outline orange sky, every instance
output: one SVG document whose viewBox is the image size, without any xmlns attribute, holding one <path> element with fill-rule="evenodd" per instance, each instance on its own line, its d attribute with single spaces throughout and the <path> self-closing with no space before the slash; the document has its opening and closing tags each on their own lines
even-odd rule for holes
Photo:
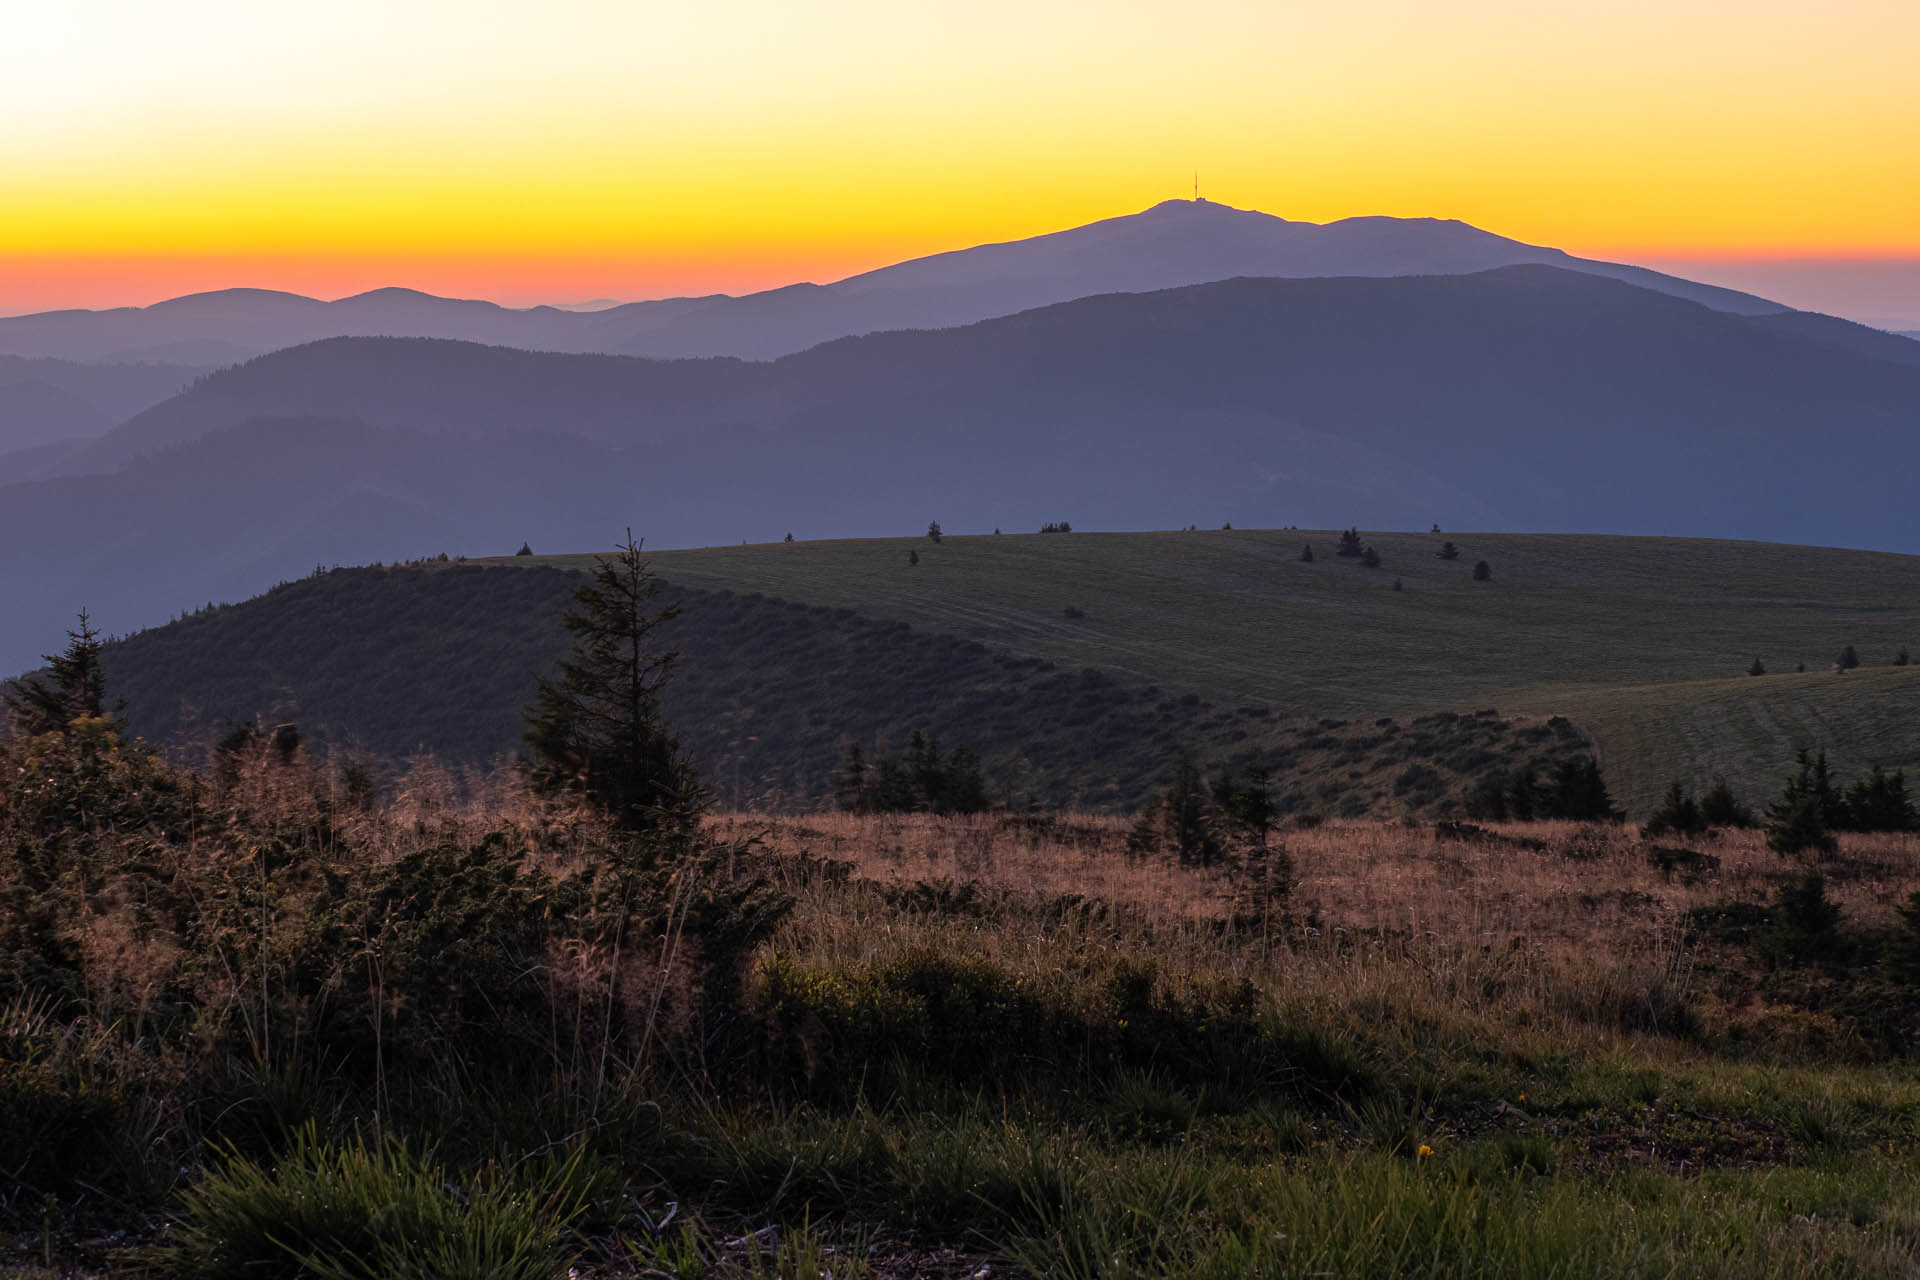
<svg viewBox="0 0 1920 1280">
<path fill-rule="evenodd" d="M 1057 229 L 1184 194 L 1196 166 L 1208 196 L 1316 222 L 1362 213 L 1459 217 L 1502 234 L 1616 260 L 1920 259 L 1920 5 L 1910 0 L 1637 0 L 1549 5 L 1533 0 L 1188 0 L 973 0 L 969 3 L 586 0 L 291 0 L 274 6 L 234 0 L 93 0 L 10 12 L 0 121 L 0 311 L 135 303 L 239 283 L 332 296 L 390 284 L 517 303 L 657 296 L 829 279 L 915 254 Z"/>
</svg>

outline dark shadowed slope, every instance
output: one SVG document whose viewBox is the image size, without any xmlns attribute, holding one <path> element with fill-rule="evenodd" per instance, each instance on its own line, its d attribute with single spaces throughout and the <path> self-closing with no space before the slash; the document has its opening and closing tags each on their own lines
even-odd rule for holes
<svg viewBox="0 0 1920 1280">
<path fill-rule="evenodd" d="M 7 582 L 28 582 L 2 651 L 21 663 L 53 622 L 85 602 L 115 631 L 155 622 L 175 608 L 247 594 L 316 563 L 592 544 L 629 524 L 660 547 L 921 530 L 934 518 L 957 530 L 1028 529 L 1064 517 L 1080 528 L 1282 525 L 1644 532 L 1907 549 L 1920 547 L 1920 520 L 1906 494 L 1920 461 L 1920 369 L 1615 282 L 1537 266 L 1453 278 L 1230 281 L 1155 294 L 1090 298 L 961 329 L 848 338 L 775 363 L 670 362 L 537 355 L 434 341 L 338 340 L 277 354 L 213 377 L 99 441 L 91 463 L 124 470 L 0 492 L 0 550 Z"/>
<path fill-rule="evenodd" d="M 1616 278 L 1742 315 L 1785 310 L 1763 299 L 1619 264 L 1592 262 L 1487 233 L 1455 221 L 1358 217 L 1321 226 L 1206 202 L 1168 201 L 1149 210 L 1031 239 L 971 248 L 902 263 L 825 286 L 799 284 L 745 296 L 668 299 L 581 314 L 547 306 L 515 311 L 486 302 L 445 299 L 394 287 L 331 302 L 264 290 L 233 289 L 107 312 L 68 311 L 0 320 L 0 351 L 84 359 L 231 359 L 335 336 L 437 337 L 542 350 L 678 357 L 716 355 L 771 359 L 839 337 L 885 330 L 952 326 L 1095 294 L 1155 290 L 1238 277 L 1382 276 L 1468 273 L 1512 264 L 1544 263 Z"/>
<path fill-rule="evenodd" d="M 1212 763 L 1251 756 L 1280 767 L 1280 811 L 1420 813 L 1459 793 L 1478 768 L 1536 762 L 1583 748 L 1570 726 L 1513 725 L 1492 717 L 1436 717 L 1401 738 L 1370 723 L 1336 726 L 1243 703 L 1224 705 L 1140 678 L 1006 651 L 934 629 L 758 594 L 671 586 L 670 595 L 685 611 L 661 636 L 683 654 L 665 697 L 665 711 L 721 805 L 737 809 L 813 808 L 829 802 L 844 743 L 859 742 L 871 753 L 899 755 L 916 729 L 981 755 L 993 797 L 1017 807 L 1030 799 L 1054 808 L 1132 808 L 1161 784 L 1182 748 Z M 555 569 L 436 565 L 338 571 L 292 583 L 243 604 L 206 611 L 109 646 L 108 676 L 135 731 L 165 745 L 201 746 L 233 720 L 297 721 L 309 742 L 357 749 L 391 764 L 425 749 L 447 763 L 487 765 L 521 751 L 522 707 L 568 642 L 559 621 L 580 578 Z"/>
</svg>

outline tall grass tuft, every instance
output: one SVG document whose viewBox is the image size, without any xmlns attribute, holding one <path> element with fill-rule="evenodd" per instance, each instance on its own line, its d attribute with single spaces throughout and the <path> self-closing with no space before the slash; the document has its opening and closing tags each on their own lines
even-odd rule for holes
<svg viewBox="0 0 1920 1280">
<path fill-rule="evenodd" d="M 224 1162 L 182 1195 L 172 1245 L 157 1257 L 162 1274 L 206 1280 L 417 1280 L 550 1280 L 568 1269 L 564 1248 L 572 1225 L 585 1213 L 597 1188 L 579 1152 L 545 1164 L 506 1171 L 495 1165 L 456 1183 L 430 1153 L 390 1137 L 329 1142 L 310 1123 L 295 1130 L 278 1160 L 264 1163 L 229 1149 Z"/>
</svg>

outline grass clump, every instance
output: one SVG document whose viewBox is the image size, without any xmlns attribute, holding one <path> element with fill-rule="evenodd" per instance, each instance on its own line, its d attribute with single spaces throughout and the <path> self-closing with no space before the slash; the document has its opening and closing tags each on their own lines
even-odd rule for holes
<svg viewBox="0 0 1920 1280">
<path fill-rule="evenodd" d="M 159 1273 L 203 1280 L 544 1280 L 566 1274 L 569 1231 L 590 1206 L 595 1187 L 581 1153 L 508 1171 L 493 1165 L 458 1180 L 429 1153 L 390 1136 L 326 1142 L 311 1123 L 296 1129 L 284 1151 L 267 1163 L 228 1149 L 222 1162 L 181 1196 L 172 1246 L 154 1255 Z"/>
</svg>

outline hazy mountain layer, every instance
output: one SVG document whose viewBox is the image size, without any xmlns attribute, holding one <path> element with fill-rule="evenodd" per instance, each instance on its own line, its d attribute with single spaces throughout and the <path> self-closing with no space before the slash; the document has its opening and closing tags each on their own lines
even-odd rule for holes
<svg viewBox="0 0 1920 1280">
<path fill-rule="evenodd" d="M 800 284 L 740 297 L 716 296 L 637 303 L 586 313 L 545 306 L 521 310 L 391 288 L 330 302 L 266 290 L 236 289 L 179 298 L 145 308 L 58 312 L 0 320 L 0 351 L 81 359 L 152 359 L 220 363 L 337 335 L 437 337 L 541 350 L 679 357 L 723 354 L 766 360 L 850 334 L 952 326 L 1095 294 L 1156 290 L 1239 277 L 1384 276 L 1469 273 L 1512 264 L 1541 263 L 1612 277 L 1742 315 L 1786 310 L 1763 299 L 1630 266 L 1590 261 L 1491 234 L 1456 221 L 1369 217 L 1317 225 L 1201 201 L 1169 201 L 1148 210 L 1032 239 L 982 246 L 905 262 L 825 286 Z"/>
<path fill-rule="evenodd" d="M 0 355 L 0 484 L 16 477 L 12 462 L 4 454 L 98 436 L 138 412 L 178 393 L 205 369 L 175 365 L 141 364 L 90 364 L 52 359 L 33 359 Z"/>
<path fill-rule="evenodd" d="M 958 329 L 849 338 L 771 363 L 566 357 L 419 340 L 335 340 L 277 354 L 211 377 L 91 445 L 86 465 L 121 469 L 0 490 L 0 577 L 10 588 L 0 666 L 23 665 L 81 603 L 117 632 L 332 564 L 437 554 L 601 546 L 627 525 L 659 547 L 915 531 L 937 518 L 953 530 L 1026 529 L 1064 518 L 1081 528 L 1283 525 L 1645 532 L 1913 550 L 1920 547 L 1920 519 L 1907 495 L 1920 458 L 1920 367 L 1874 354 L 1890 338 L 1822 317 L 1746 318 L 1581 273 L 1521 266 L 1470 276 L 1395 279 L 1237 280 L 1158 293 L 1090 298 Z"/>
</svg>

